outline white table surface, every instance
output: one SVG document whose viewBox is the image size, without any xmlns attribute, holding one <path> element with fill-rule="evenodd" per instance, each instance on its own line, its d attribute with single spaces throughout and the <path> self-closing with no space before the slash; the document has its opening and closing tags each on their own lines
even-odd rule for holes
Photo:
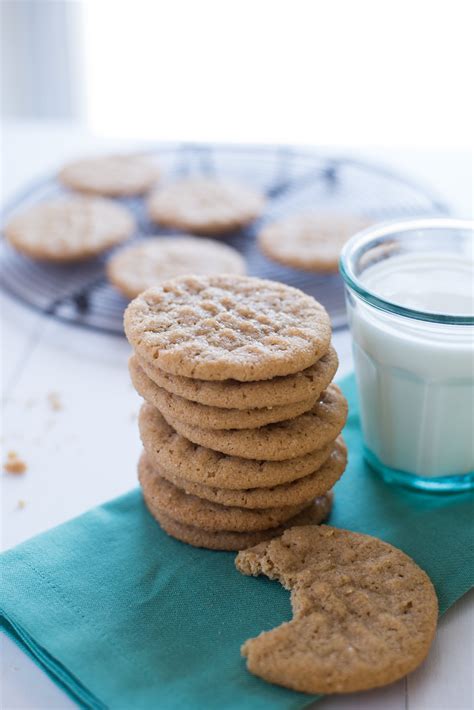
<svg viewBox="0 0 474 710">
<path fill-rule="evenodd" d="M 130 349 L 124 339 L 86 332 L 40 316 L 12 301 L 2 294 L 0 300 L 2 315 L 2 359 L 1 364 L 3 408 L 2 451 L 16 450 L 29 467 L 24 475 L 1 474 L 2 504 L 2 547 L 6 549 L 136 486 L 136 463 L 140 449 L 136 418 L 140 402 L 129 381 L 126 364 Z M 422 667 L 408 678 L 384 689 L 343 697 L 325 698 L 316 706 L 321 710 L 471 710 L 474 704 L 473 680 L 474 596 L 472 592 L 457 603 L 441 620 L 437 637 L 428 659 Z M 79 128 L 62 124 L 26 124 L 6 126 L 3 136 L 4 200 L 31 178 L 53 168 L 66 158 L 110 144 L 87 135 Z M 372 150 L 357 152 L 386 161 L 433 186 L 454 206 L 457 215 L 472 215 L 472 178 L 469 154 L 453 153 Z M 45 674 L 8 639 L 2 636 L 2 709 L 37 710 L 74 707 L 73 703 Z M 340 376 L 351 370 L 350 340 L 347 332 L 335 333 L 334 343 L 341 359 Z M 61 410 L 54 411 L 47 396 L 55 392 L 62 405 Z"/>
</svg>

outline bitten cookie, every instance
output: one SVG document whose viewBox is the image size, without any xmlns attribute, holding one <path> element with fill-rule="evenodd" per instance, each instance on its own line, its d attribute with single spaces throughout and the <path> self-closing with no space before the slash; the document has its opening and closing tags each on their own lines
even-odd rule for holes
<svg viewBox="0 0 474 710">
<path fill-rule="evenodd" d="M 311 297 L 298 290 L 280 283 L 248 277 L 246 276 L 215 276 L 178 278 L 146 291 L 130 303 L 125 313 L 124 322 L 127 338 L 138 354 L 161 369 L 172 374 L 208 380 L 226 380 L 230 378 L 242 381 L 265 380 L 280 375 L 289 375 L 311 366 L 328 351 L 331 334 L 330 320 L 324 308 Z"/>
<path fill-rule="evenodd" d="M 298 416 L 311 409 L 315 403 L 314 399 L 278 407 L 243 410 L 231 409 L 224 409 L 217 407 L 212 407 L 187 400 L 171 393 L 155 384 L 145 373 L 134 356 L 129 361 L 129 370 L 133 386 L 141 397 L 157 408 L 166 417 L 176 418 L 184 423 L 212 429 L 243 429 L 262 426 L 272 422 L 287 420 Z"/>
<path fill-rule="evenodd" d="M 260 542 L 282 534 L 287 527 L 293 527 L 297 525 L 316 525 L 326 520 L 330 514 L 333 497 L 331 492 L 318 498 L 309 506 L 281 526 L 266 530 L 251 532 L 234 532 L 228 531 L 210 532 L 191 525 L 186 525 L 175 520 L 162 510 L 156 510 L 150 511 L 165 532 L 169 535 L 181 541 L 196 547 L 202 547 L 207 549 L 237 551 L 253 546 Z"/>
<path fill-rule="evenodd" d="M 369 226 L 371 221 L 354 215 L 342 215 L 336 214 L 306 214 L 294 216 L 265 226 L 258 236 L 258 244 L 263 253 L 270 258 L 287 266 L 310 271 L 337 271 L 339 256 L 343 245 L 353 234 Z"/>
<path fill-rule="evenodd" d="M 262 530 L 277 527 L 309 505 L 307 501 L 303 504 L 253 510 L 236 507 L 227 507 L 190 495 L 162 477 L 158 470 L 153 469 L 144 453 L 140 459 L 138 469 L 139 479 L 146 504 L 150 511 L 161 510 L 174 519 L 186 525 L 193 525 L 207 531 L 226 531 L 246 532 Z"/>
<path fill-rule="evenodd" d="M 425 659 L 435 634 L 438 610 L 436 594 L 428 576 L 403 552 L 376 538 L 327 526 L 306 526 L 289 529 L 279 538 L 266 542 L 239 554 L 236 559 L 237 569 L 244 574 L 256 576 L 262 574 L 280 581 L 291 593 L 293 620 L 245 642 L 242 648 L 249 671 L 273 683 L 308 693 L 345 693 L 382 686 L 397 680 L 415 669 Z"/>
<path fill-rule="evenodd" d="M 330 346 L 328 352 L 311 366 L 297 373 L 254 382 L 240 382 L 236 380 L 208 381 L 172 375 L 161 370 L 153 364 L 139 356 L 135 356 L 142 368 L 151 380 L 164 389 L 188 400 L 197 402 L 201 404 L 223 408 L 245 410 L 252 408 L 279 407 L 313 398 L 316 400 L 333 379 L 338 367 L 338 359 L 335 350 Z"/>
<path fill-rule="evenodd" d="M 155 183 L 160 175 L 158 169 L 149 158 L 139 155 L 110 155 L 81 159 L 66 164 L 59 173 L 58 178 L 61 183 L 67 187 L 79 192 L 113 197 L 138 195 L 147 192 Z"/>
<path fill-rule="evenodd" d="M 186 424 L 162 412 L 163 416 L 176 431 L 194 443 L 229 455 L 243 458 L 276 461 L 294 458 L 325 447 L 339 435 L 345 423 L 347 415 L 347 403 L 342 393 L 337 385 L 331 384 L 311 410 L 293 419 L 264 426 L 257 429 L 212 430 Z"/>
<path fill-rule="evenodd" d="M 34 259 L 57 262 L 70 262 L 83 260 L 95 256 L 128 238 L 132 233 L 135 227 L 134 221 L 131 215 L 126 209 L 110 200 L 90 197 L 67 197 L 36 204 L 11 218 L 4 228 L 5 237 L 14 248 Z"/>
<path fill-rule="evenodd" d="M 332 452 L 333 446 L 332 440 L 326 447 L 296 458 L 280 461 L 251 460 L 222 454 L 207 448 L 194 444 L 176 432 L 165 420 L 158 410 L 150 405 L 146 404 L 140 409 L 139 426 L 141 440 L 149 458 L 158 469 L 162 469 L 177 477 L 191 482 L 233 490 L 256 488 L 267 488 L 287 483 L 311 474 L 320 469 Z"/>
<path fill-rule="evenodd" d="M 230 246 L 201 238 L 171 236 L 148 238 L 138 244 L 125 248 L 113 256 L 107 264 L 107 275 L 110 282 L 128 298 L 133 298 L 149 288 L 171 278 L 192 274 L 200 275 L 215 274 L 245 274 L 246 270 L 244 258 Z"/>
<path fill-rule="evenodd" d="M 151 219 L 161 225 L 197 234 L 210 235 L 217 235 L 235 230 L 247 225 L 262 214 L 265 203 L 264 196 L 257 191 L 235 182 L 218 180 L 202 177 L 193 177 L 184 179 L 155 190 L 151 195 L 148 202 L 148 208 Z"/>
<path fill-rule="evenodd" d="M 334 444 L 331 454 L 320 469 L 309 475 L 292 482 L 269 488 L 258 488 L 254 487 L 241 490 L 233 490 L 205 485 L 188 481 L 178 477 L 163 468 L 159 469 L 160 475 L 187 493 L 225 506 L 234 506 L 253 509 L 302 504 L 322 495 L 331 489 L 345 470 L 347 459 L 347 450 L 341 436 Z"/>
</svg>

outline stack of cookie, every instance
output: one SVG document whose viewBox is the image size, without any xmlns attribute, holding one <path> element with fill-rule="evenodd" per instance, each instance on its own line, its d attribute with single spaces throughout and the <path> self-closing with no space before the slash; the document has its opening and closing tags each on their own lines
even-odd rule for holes
<svg viewBox="0 0 474 710">
<path fill-rule="evenodd" d="M 282 284 L 243 276 L 224 275 L 201 277 L 181 277 L 144 292 L 129 305 L 125 315 L 125 332 L 135 351 L 130 361 L 130 372 L 135 389 L 146 400 L 140 412 L 139 425 L 144 451 L 139 463 L 139 477 L 148 509 L 170 535 L 193 545 L 215 549 L 240 550 L 281 533 L 284 528 L 300 524 L 318 523 L 327 518 L 332 502 L 330 490 L 346 468 L 346 448 L 340 436 L 347 414 L 347 404 L 338 387 L 331 383 L 337 368 L 337 356 L 330 343 L 331 331 L 329 319 L 323 307 L 307 294 Z"/>
</svg>

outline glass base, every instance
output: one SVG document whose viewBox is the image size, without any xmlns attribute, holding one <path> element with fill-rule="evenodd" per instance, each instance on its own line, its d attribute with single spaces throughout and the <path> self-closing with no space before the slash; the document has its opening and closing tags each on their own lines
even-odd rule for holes
<svg viewBox="0 0 474 710">
<path fill-rule="evenodd" d="M 463 474 L 435 477 L 432 478 L 420 476 L 385 466 L 370 450 L 364 447 L 364 456 L 369 465 L 373 469 L 383 478 L 386 483 L 405 487 L 426 492 L 441 493 L 457 493 L 474 489 L 474 471 Z"/>
</svg>

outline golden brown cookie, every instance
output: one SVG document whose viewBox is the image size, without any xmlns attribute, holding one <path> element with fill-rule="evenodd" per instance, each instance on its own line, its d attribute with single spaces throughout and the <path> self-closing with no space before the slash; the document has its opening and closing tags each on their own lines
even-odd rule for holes
<svg viewBox="0 0 474 710">
<path fill-rule="evenodd" d="M 222 408 L 246 410 L 252 408 L 277 407 L 318 397 L 333 379 L 338 367 L 338 358 L 334 349 L 331 345 L 328 352 L 312 366 L 294 374 L 253 382 L 240 382 L 236 380 L 214 381 L 201 380 L 169 374 L 135 354 L 135 356 L 143 370 L 154 383 L 170 392 L 186 399 L 210 406 L 216 406 Z"/>
<path fill-rule="evenodd" d="M 369 220 L 353 215 L 318 213 L 292 216 L 264 227 L 258 236 L 258 245 L 265 255 L 274 260 L 287 266 L 310 271 L 337 271 L 340 252 L 344 243 L 354 234 L 372 224 Z"/>
<path fill-rule="evenodd" d="M 294 458 L 325 447 L 337 438 L 345 424 L 347 413 L 347 402 L 337 385 L 331 384 L 311 410 L 293 419 L 264 426 L 256 429 L 212 430 L 186 424 L 162 411 L 163 416 L 176 431 L 194 443 L 228 455 L 251 459 L 277 461 Z"/>
<path fill-rule="evenodd" d="M 262 214 L 265 202 L 264 196 L 255 190 L 234 182 L 201 177 L 192 177 L 183 179 L 155 190 L 151 195 L 148 202 L 148 208 L 151 219 L 162 226 L 174 228 L 191 233 L 207 235 L 217 235 L 233 231 L 247 225 Z"/>
<path fill-rule="evenodd" d="M 293 527 L 297 525 L 319 524 L 327 519 L 331 510 L 333 497 L 332 493 L 327 493 L 317 499 L 300 513 L 286 522 L 281 526 L 266 530 L 251 532 L 234 532 L 228 531 L 210 532 L 191 525 L 186 525 L 175 520 L 162 510 L 149 510 L 153 516 L 168 535 L 193 546 L 216 550 L 226 550 L 233 551 L 242 550 L 263 541 L 279 535 L 289 526 Z"/>
<path fill-rule="evenodd" d="M 227 507 L 190 495 L 162 477 L 158 470 L 152 468 L 144 452 L 140 459 L 138 467 L 139 480 L 142 487 L 144 499 L 150 511 L 161 510 L 174 519 L 186 525 L 193 525 L 207 531 L 223 531 L 248 532 L 261 530 L 277 527 L 295 515 L 308 506 L 309 501 L 298 505 L 290 505 L 255 510 L 236 507 Z"/>
<path fill-rule="evenodd" d="M 263 574 L 282 583 L 291 593 L 293 620 L 246 642 L 241 649 L 250 671 L 270 682 L 307 693 L 344 693 L 368 689 L 394 682 L 416 668 L 425 659 L 435 634 L 438 610 L 436 594 L 429 578 L 408 556 L 394 547 L 374 537 L 326 526 L 306 526 L 289 529 L 279 538 L 262 543 L 236 556 L 236 567 L 246 576 Z"/>
<path fill-rule="evenodd" d="M 215 241 L 192 237 L 148 237 L 139 243 L 123 249 L 114 255 L 107 264 L 107 275 L 110 282 L 128 298 L 134 298 L 147 289 L 171 278 L 192 274 L 200 275 L 215 274 L 245 274 L 246 270 L 245 261 L 238 251 L 231 247 Z"/>
<path fill-rule="evenodd" d="M 65 165 L 59 173 L 58 178 L 61 183 L 67 187 L 79 192 L 113 197 L 138 195 L 147 192 L 155 183 L 159 176 L 159 172 L 155 164 L 148 158 L 142 155 L 125 154 L 121 155 L 109 155 L 76 160 Z"/>
<path fill-rule="evenodd" d="M 187 400 L 171 393 L 155 384 L 145 373 L 134 356 L 129 361 L 129 370 L 133 386 L 142 397 L 150 404 L 156 407 L 166 417 L 176 418 L 184 423 L 212 429 L 245 429 L 251 427 L 258 427 L 271 423 L 290 419 L 296 417 L 309 410 L 315 405 L 315 399 L 277 407 L 244 410 L 230 409 L 222 409 L 218 407 L 212 407 Z"/>
<path fill-rule="evenodd" d="M 194 444 L 176 432 L 165 420 L 156 408 L 146 404 L 140 409 L 139 420 L 139 427 L 142 443 L 153 466 L 165 470 L 176 477 L 200 484 L 234 490 L 277 486 L 307 476 L 320 469 L 332 452 L 333 442 L 321 449 L 299 457 L 284 461 L 253 460 L 224 455 L 210 449 Z"/>
<path fill-rule="evenodd" d="M 96 197 L 64 197 L 36 204 L 11 218 L 4 228 L 5 237 L 14 248 L 32 258 L 41 260 L 59 262 L 70 262 L 82 260 L 95 256 L 128 238 L 133 232 L 135 225 L 132 216 L 126 209 L 110 200 Z"/>
<path fill-rule="evenodd" d="M 309 367 L 327 352 L 330 343 L 331 329 L 329 318 L 324 308 L 311 297 L 298 290 L 280 283 L 242 276 L 180 277 L 146 291 L 130 303 L 125 313 L 124 324 L 127 337 L 138 354 L 161 369 L 172 374 L 209 380 L 226 380 L 230 378 L 242 381 L 270 379 L 278 375 L 289 375 Z"/>
<path fill-rule="evenodd" d="M 341 437 L 339 437 L 334 444 L 332 452 L 320 469 L 309 475 L 292 482 L 275 487 L 259 488 L 255 487 L 241 490 L 232 490 L 191 482 L 178 477 L 162 468 L 159 469 L 160 475 L 189 494 L 221 505 L 255 509 L 274 507 L 304 503 L 324 494 L 332 488 L 344 471 L 347 463 L 347 449 Z"/>
</svg>

